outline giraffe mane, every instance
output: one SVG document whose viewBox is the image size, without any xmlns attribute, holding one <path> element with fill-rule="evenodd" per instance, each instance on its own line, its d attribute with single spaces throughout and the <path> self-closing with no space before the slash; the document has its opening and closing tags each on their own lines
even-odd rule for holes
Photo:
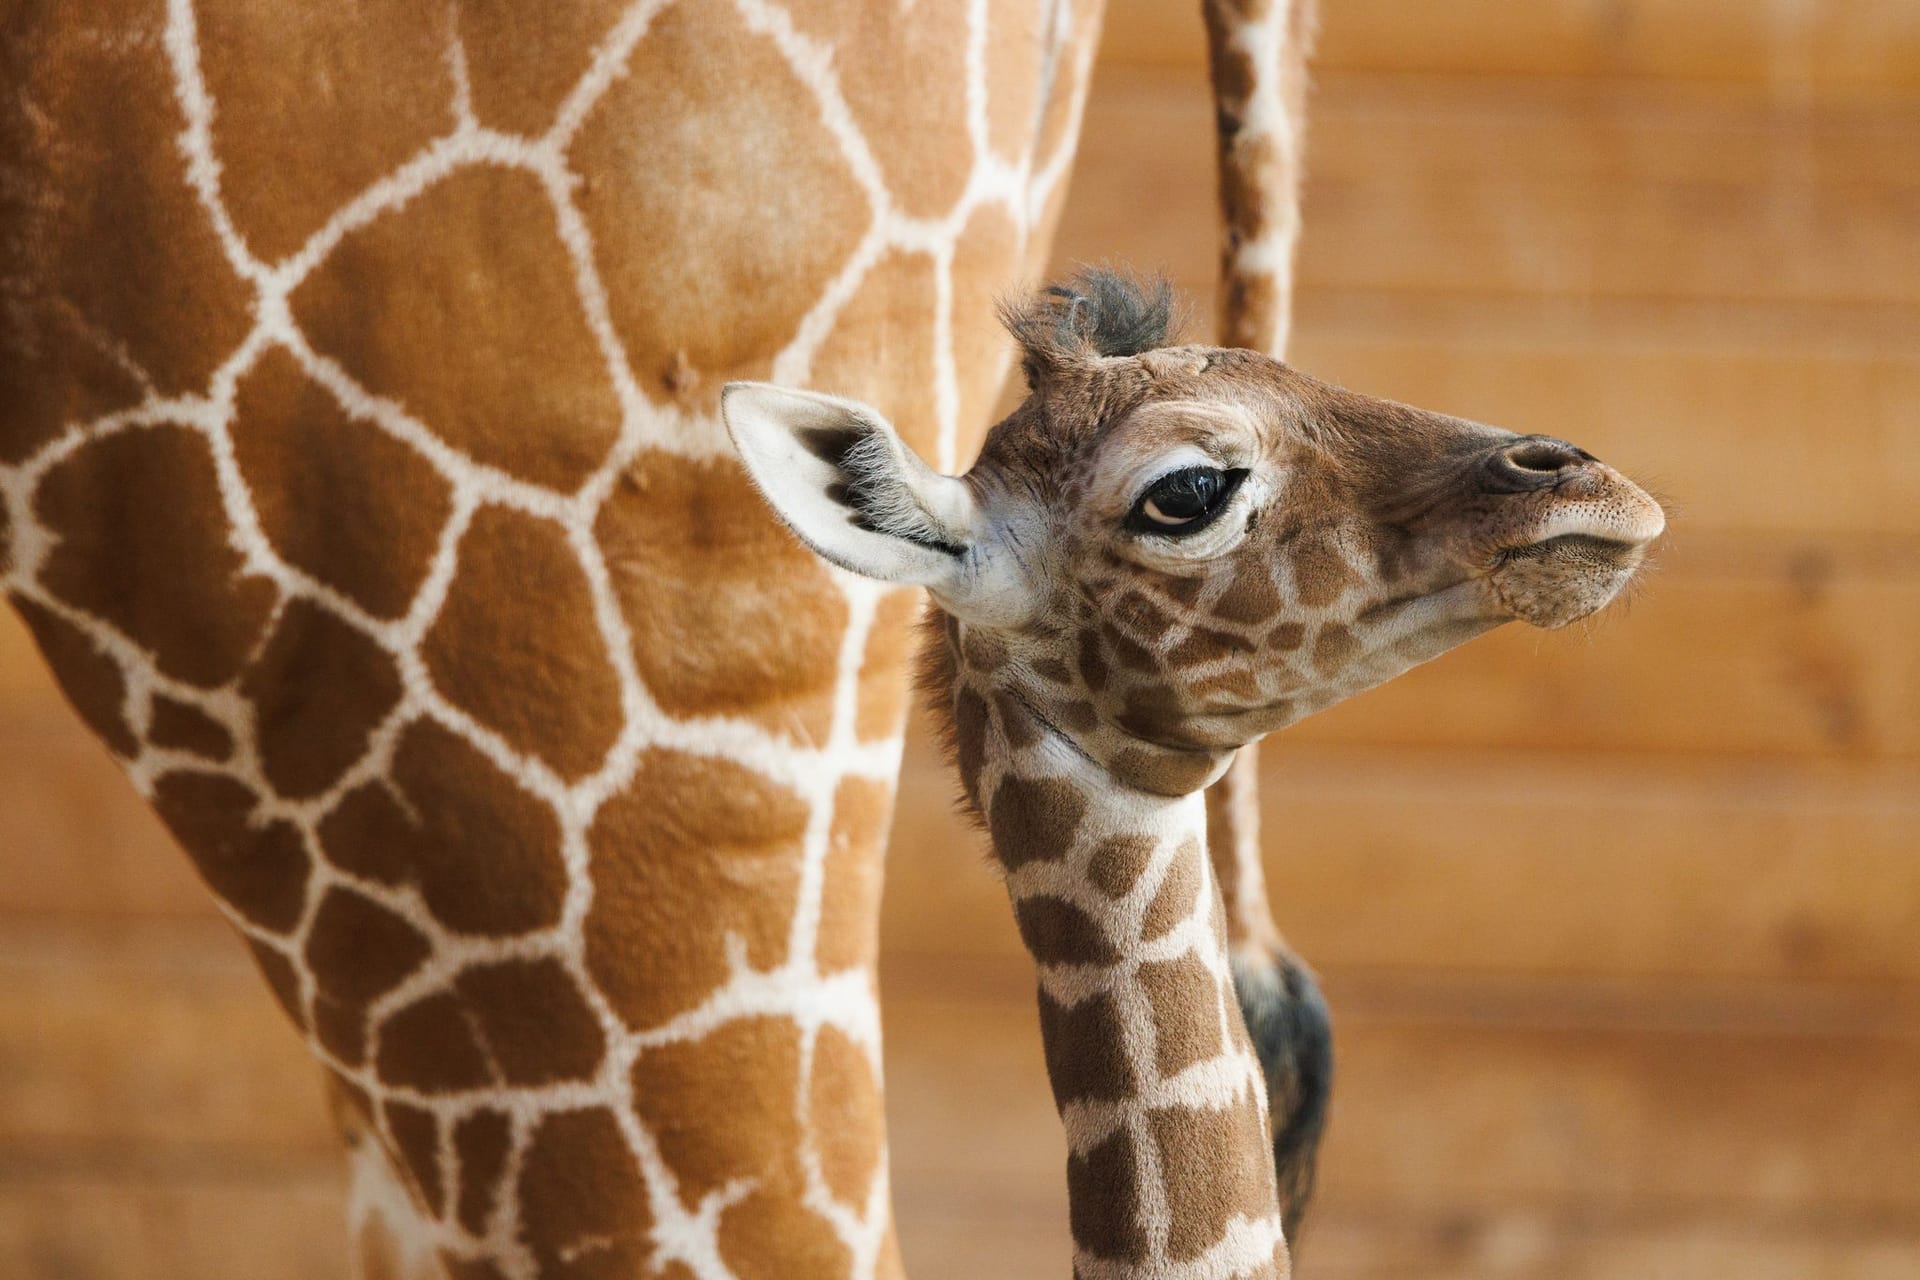
<svg viewBox="0 0 1920 1280">
<path fill-rule="evenodd" d="M 1083 266 L 1065 281 L 1052 284 L 1025 301 L 1004 301 L 1000 308 L 1002 322 L 1022 348 L 1022 365 L 1031 389 L 1054 367 L 1095 357 L 1125 357 L 1171 344 L 1178 329 L 1172 285 L 1162 276 L 1142 277 L 1108 267 Z"/>
</svg>

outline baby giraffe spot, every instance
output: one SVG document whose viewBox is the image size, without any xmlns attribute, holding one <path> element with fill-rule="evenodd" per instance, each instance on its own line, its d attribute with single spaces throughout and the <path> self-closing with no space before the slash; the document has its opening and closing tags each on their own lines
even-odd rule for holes
<svg viewBox="0 0 1920 1280">
<path fill-rule="evenodd" d="M 163 776 L 154 789 L 153 802 L 158 814 L 193 861 L 207 883 L 228 905 L 254 924 L 280 933 L 293 929 L 304 906 L 311 865 L 299 830 L 284 820 L 258 826 L 253 819 L 255 797 L 245 786 L 225 776 L 183 771 Z"/>
<path fill-rule="evenodd" d="M 1078 1248 L 1096 1257 L 1132 1263 L 1144 1260 L 1147 1248 L 1139 1210 L 1137 1162 L 1129 1132 L 1123 1126 L 1085 1153 L 1070 1153 L 1068 1164 L 1071 1233 Z"/>
<path fill-rule="evenodd" d="M 1305 628 L 1301 623 L 1290 621 L 1279 623 L 1267 636 L 1265 642 L 1269 647 L 1282 651 L 1289 651 L 1299 648 L 1304 641 Z"/>
<path fill-rule="evenodd" d="M 1275 1214 L 1276 1194 L 1266 1128 L 1257 1101 L 1249 1094 L 1223 1109 L 1173 1107 L 1151 1111 L 1148 1121 L 1166 1173 L 1169 1219 L 1168 1252 L 1179 1261 L 1195 1258 L 1217 1243 L 1234 1217 L 1258 1221 Z"/>
<path fill-rule="evenodd" d="M 1056 704 L 1053 708 L 1053 713 L 1059 725 L 1064 728 L 1085 732 L 1093 730 L 1099 724 L 1099 716 L 1092 703 L 1077 698 Z"/>
<path fill-rule="evenodd" d="M 1151 651 L 1115 626 L 1111 621 L 1102 623 L 1101 634 L 1115 660 L 1124 668 L 1145 673 L 1152 673 L 1158 670 L 1159 664 Z"/>
<path fill-rule="evenodd" d="M 1221 1015 L 1218 986 L 1211 972 L 1190 952 L 1172 961 L 1142 963 L 1137 975 L 1151 1007 L 1155 1030 L 1155 1057 L 1157 1073 L 1168 1079 L 1195 1063 L 1211 1059 L 1222 1052 Z"/>
<path fill-rule="evenodd" d="M 1142 941 L 1152 941 L 1166 935 L 1194 913 L 1202 880 L 1200 869 L 1201 853 L 1197 842 L 1189 837 L 1176 852 L 1158 890 L 1143 915 L 1141 933 Z"/>
<path fill-rule="evenodd" d="M 1081 1100 L 1112 1101 L 1132 1096 L 1137 1085 L 1127 1057 L 1125 1035 L 1111 997 L 1099 992 L 1070 1007 L 1057 1002 L 1042 988 L 1038 995 L 1045 1061 L 1055 1098 L 1060 1107 Z"/>
<path fill-rule="evenodd" d="M 1213 605 L 1213 613 L 1224 621 L 1242 624 L 1263 624 L 1281 609 L 1282 601 L 1265 564 L 1253 563 L 1242 566 L 1236 573 L 1230 586 Z"/>
<path fill-rule="evenodd" d="M 1016 917 L 1021 936 L 1037 963 L 1070 965 L 1111 964 L 1120 958 L 1098 922 L 1072 903 L 1047 895 L 1034 895 L 1016 903 Z"/>
<path fill-rule="evenodd" d="M 988 817 L 989 827 L 996 853 L 1009 872 L 1034 861 L 1054 861 L 1064 856 L 1069 850 L 1079 830 L 1086 806 L 1085 798 L 1070 784 L 1056 779 L 1030 779 L 1014 776 L 1005 778 L 994 793 Z"/>
<path fill-rule="evenodd" d="M 961 655 L 963 663 L 968 669 L 981 674 L 990 674 L 1004 664 L 1008 655 L 1005 643 L 981 627 L 963 626 L 961 630 Z"/>
<path fill-rule="evenodd" d="M 1153 748 L 1128 748 L 1115 754 L 1109 765 L 1113 774 L 1129 787 L 1153 794 L 1168 796 L 1187 795 L 1202 788 L 1211 780 L 1218 766 L 1218 759 L 1210 753 Z"/>
<path fill-rule="evenodd" d="M 1108 672 L 1106 660 L 1101 650 L 1099 638 L 1095 631 L 1089 628 L 1080 631 L 1078 636 L 1077 651 L 1079 673 L 1086 689 L 1097 694 L 1106 687 Z"/>
<path fill-rule="evenodd" d="M 1104 895 L 1116 900 L 1127 895 L 1149 864 L 1157 842 L 1152 836 L 1135 834 L 1109 836 L 1093 853 L 1088 866 L 1088 878 Z"/>
<path fill-rule="evenodd" d="M 1253 642 L 1233 632 L 1205 627 L 1196 627 L 1168 655 L 1169 662 L 1176 667 L 1189 667 L 1252 651 L 1256 648 Z"/>
<path fill-rule="evenodd" d="M 1339 624 L 1328 624 L 1321 627 L 1314 646 L 1314 660 L 1316 668 L 1322 675 L 1331 676 L 1346 668 L 1361 651 L 1361 644 L 1348 628 Z"/>
<path fill-rule="evenodd" d="M 1135 589 L 1127 592 L 1121 599 L 1117 607 L 1116 614 L 1120 621 L 1138 634 L 1156 634 L 1166 631 L 1173 623 L 1173 619 L 1145 592 Z"/>
<path fill-rule="evenodd" d="M 963 782 L 970 790 L 976 786 L 984 762 L 988 712 L 988 705 L 985 699 L 970 688 L 961 688 L 954 696 L 954 737 L 957 766 Z"/>
<path fill-rule="evenodd" d="M 1159 580 L 1160 589 L 1174 601 L 1183 606 L 1191 606 L 1197 599 L 1205 585 L 1206 578 L 1197 576 L 1167 576 Z"/>
<path fill-rule="evenodd" d="M 1296 540 L 1291 558 L 1295 595 L 1301 605 L 1311 608 L 1322 608 L 1335 602 L 1361 581 L 1333 544 L 1322 536 L 1309 534 Z"/>
<path fill-rule="evenodd" d="M 1031 715 L 1010 695 L 1003 692 L 995 692 L 992 702 L 994 716 L 1002 734 L 1011 748 L 1018 749 L 1031 745 L 1039 740 L 1039 731 Z"/>
<path fill-rule="evenodd" d="M 1036 675 L 1048 682 L 1057 686 L 1068 687 L 1072 682 L 1072 673 L 1063 661 L 1053 657 L 1046 657 L 1031 663 L 1030 670 Z"/>
<path fill-rule="evenodd" d="M 1261 691 L 1259 683 L 1253 671 L 1243 666 L 1198 680 L 1189 689 L 1190 696 L 1203 702 L 1210 702 L 1215 698 L 1235 699 L 1240 705 L 1251 705 L 1259 700 Z"/>
<path fill-rule="evenodd" d="M 638 1166 L 611 1112 L 595 1109 L 553 1113 L 539 1123 L 521 1165 L 518 1188 L 522 1237 L 531 1250 L 541 1275 L 575 1277 L 647 1274 L 650 1268 L 652 1211 Z"/>
</svg>

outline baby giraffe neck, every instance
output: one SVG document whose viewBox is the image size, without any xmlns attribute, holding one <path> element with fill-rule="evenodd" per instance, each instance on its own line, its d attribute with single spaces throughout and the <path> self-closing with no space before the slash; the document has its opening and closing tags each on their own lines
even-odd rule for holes
<svg viewBox="0 0 1920 1280">
<path fill-rule="evenodd" d="M 1038 969 L 1039 1011 L 1048 1073 L 1068 1140 L 1068 1178 L 1076 1277 L 1123 1280 L 1169 1277 L 1286 1277 L 1291 1273 L 1278 1212 L 1263 1079 L 1232 987 L 1224 914 L 1206 853 L 1206 810 L 1201 793 L 1172 799 L 1127 788 L 996 682 L 991 672 L 968 671 L 957 652 L 952 707 L 963 783 L 986 819 L 995 852 L 1004 870 L 1020 933 Z"/>
</svg>

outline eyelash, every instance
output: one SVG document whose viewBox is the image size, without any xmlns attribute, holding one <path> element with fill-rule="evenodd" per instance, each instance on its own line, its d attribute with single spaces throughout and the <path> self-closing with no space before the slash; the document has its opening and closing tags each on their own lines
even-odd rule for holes
<svg viewBox="0 0 1920 1280">
<path fill-rule="evenodd" d="M 1245 468 L 1226 469 L 1201 466 L 1184 468 L 1160 477 L 1139 498 L 1123 524 L 1131 532 L 1169 538 L 1185 537 L 1205 529 L 1219 516 L 1248 473 Z M 1182 523 L 1165 523 L 1146 513 L 1147 505 L 1158 497 L 1170 497 L 1178 489 L 1169 482 L 1182 481 L 1194 488 L 1199 477 L 1209 477 L 1209 482 L 1217 486 L 1204 510 Z"/>
</svg>

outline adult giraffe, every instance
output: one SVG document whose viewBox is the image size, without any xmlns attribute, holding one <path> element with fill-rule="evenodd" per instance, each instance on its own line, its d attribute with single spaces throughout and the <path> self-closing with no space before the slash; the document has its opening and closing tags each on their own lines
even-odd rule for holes
<svg viewBox="0 0 1920 1280">
<path fill-rule="evenodd" d="M 1045 258 L 1078 128 L 1100 16 L 1100 0 L 922 0 L 910 6 L 813 0 L 651 0 L 560 6 L 487 3 L 264 6 L 233 0 L 23 0 L 0 47 L 11 91 L 0 116 L 0 578 L 71 700 L 188 850 L 332 1080 L 351 1150 L 355 1258 L 368 1275 L 841 1277 L 898 1274 L 882 1127 L 874 953 L 881 852 L 899 749 L 909 597 L 824 571 L 770 520 L 729 453 L 717 411 L 720 384 L 743 376 L 827 388 L 881 405 L 917 446 L 949 468 L 975 449 L 1007 360 L 990 302 Z M 1231 339 L 1278 347 L 1292 247 L 1305 6 L 1211 1 Z"/>
</svg>

